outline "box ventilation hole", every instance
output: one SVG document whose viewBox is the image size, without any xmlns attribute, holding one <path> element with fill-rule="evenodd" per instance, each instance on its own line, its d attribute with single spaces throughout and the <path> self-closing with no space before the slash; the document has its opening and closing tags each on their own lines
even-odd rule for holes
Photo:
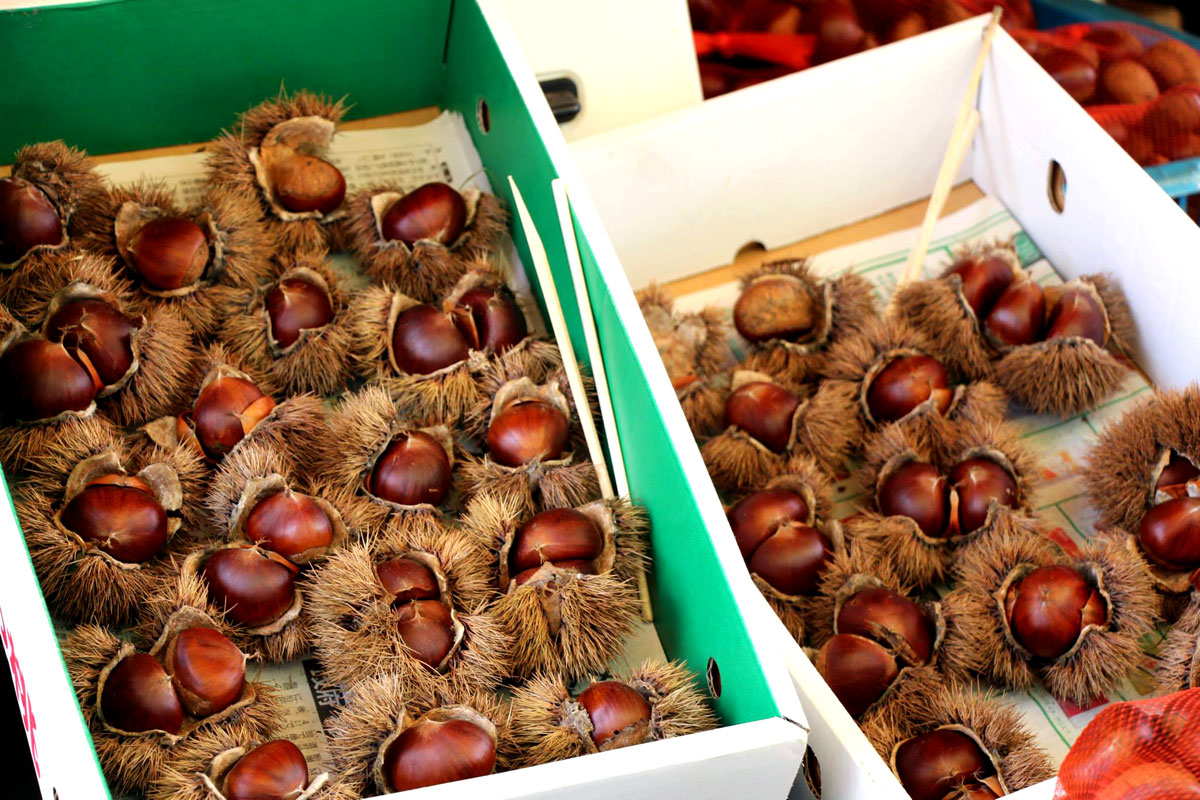
<svg viewBox="0 0 1200 800">
<path fill-rule="evenodd" d="M 709 693 L 714 699 L 720 697 L 722 689 L 720 673 L 718 665 L 714 658 L 709 657 L 706 672 Z"/>
<path fill-rule="evenodd" d="M 1048 182 L 1048 194 L 1051 207 L 1059 214 L 1063 213 L 1066 201 L 1067 185 L 1067 180 L 1061 164 L 1055 160 L 1051 160 L 1049 165 Z"/>
<path fill-rule="evenodd" d="M 479 98 L 476 109 L 477 115 L 477 123 L 480 130 L 486 134 L 490 132 L 490 113 L 488 105 L 483 98 Z"/>
</svg>

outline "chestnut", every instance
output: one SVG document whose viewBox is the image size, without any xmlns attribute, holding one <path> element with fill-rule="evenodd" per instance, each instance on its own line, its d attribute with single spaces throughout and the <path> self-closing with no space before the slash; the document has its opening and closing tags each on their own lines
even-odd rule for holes
<svg viewBox="0 0 1200 800">
<path fill-rule="evenodd" d="M 414 559 L 401 556 L 384 561 L 376 565 L 376 574 L 385 591 L 393 598 L 393 603 L 400 604 L 422 599 L 437 599 L 440 594 L 437 580 L 432 570 Z"/>
<path fill-rule="evenodd" d="M 301 795 L 309 784 L 308 766 L 304 755 L 295 744 L 287 740 L 273 740 L 256 747 L 243 755 L 224 777 L 220 788 L 225 800 L 291 800 Z"/>
<path fill-rule="evenodd" d="M 74 359 L 62 344 L 40 339 L 29 339 L 12 344 L 0 357 L 0 381 L 9 388 L 2 402 L 5 415 L 12 419 L 27 422 L 51 419 L 67 411 L 83 412 L 90 407 L 96 394 L 102 385 L 98 377 Z"/>
<path fill-rule="evenodd" d="M 993 502 L 1011 508 L 1018 507 L 1018 491 L 1016 481 L 1007 469 L 991 459 L 984 457 L 974 457 L 957 464 L 951 471 L 949 478 L 950 483 L 958 495 L 958 523 L 961 534 L 968 534 L 982 527 Z"/>
<path fill-rule="evenodd" d="M 574 509 L 562 508 L 540 512 L 521 525 L 514 537 L 508 553 L 510 574 L 535 569 L 546 563 L 558 564 L 570 561 L 592 561 L 599 556 L 604 548 L 604 536 L 598 526 L 586 515 Z"/>
<path fill-rule="evenodd" d="M 1172 570 L 1190 570 L 1200 566 L 1200 498 L 1185 496 L 1171 499 L 1150 508 L 1143 517 L 1139 527 L 1138 538 L 1144 552 L 1157 564 Z"/>
<path fill-rule="evenodd" d="M 405 373 L 421 375 L 430 374 L 451 366 L 467 358 L 470 347 L 468 341 L 447 315 L 431 305 L 419 304 L 406 309 L 397 316 L 392 333 L 392 350 L 396 365 Z"/>
<path fill-rule="evenodd" d="M 1178 496 L 1186 494 L 1186 485 L 1200 480 L 1200 471 L 1192 461 L 1172 449 L 1168 461 L 1164 466 L 1155 485 L 1156 491 L 1163 491 Z"/>
<path fill-rule="evenodd" d="M 265 418 L 271 413 L 275 406 L 274 400 L 262 392 L 252 381 L 232 376 L 221 376 L 210 383 L 200 392 L 192 412 L 196 435 L 201 447 L 210 459 L 219 459 L 229 452 Z"/>
<path fill-rule="evenodd" d="M 857 718 L 881 697 L 898 675 L 899 669 L 895 658 L 876 642 L 856 635 L 839 633 L 828 639 L 818 652 L 815 665 L 818 671 L 850 715 Z"/>
<path fill-rule="evenodd" d="M 146 284 L 157 290 L 170 291 L 193 285 L 203 277 L 210 258 L 208 239 L 203 229 L 193 221 L 179 216 L 164 216 L 149 221 L 133 234 L 126 245 L 126 250 L 131 267 Z"/>
<path fill-rule="evenodd" d="M 445 499 L 451 488 L 451 463 L 443 446 L 432 436 L 422 431 L 412 431 L 395 437 L 376 461 L 366 481 L 366 488 L 369 493 L 386 501 L 408 506 L 424 504 L 437 506 Z"/>
<path fill-rule="evenodd" d="M 867 405 L 874 420 L 879 423 L 893 422 L 901 419 L 932 396 L 938 413 L 944 415 L 948 412 L 953 397 L 947 372 L 943 365 L 932 357 L 921 355 L 910 355 L 893 359 L 872 379 L 867 392 Z"/>
<path fill-rule="evenodd" d="M 1108 618 L 1107 604 L 1096 588 L 1092 587 L 1079 572 L 1066 566 L 1053 565 L 1037 568 L 1010 586 L 1005 597 L 1004 611 L 1014 638 L 1034 656 L 1045 659 L 1055 659 L 1072 649 L 1086 625 L 1105 625 Z"/>
<path fill-rule="evenodd" d="M 0 180 L 0 262 L 11 264 L 23 257 L 29 250 L 38 245 L 59 245 L 63 239 L 63 225 L 57 209 L 38 187 L 20 178 L 9 177 Z"/>
<path fill-rule="evenodd" d="M 812 595 L 816 593 L 822 572 L 831 559 L 833 547 L 829 539 L 817 529 L 801 523 L 791 522 L 782 525 L 754 551 L 747 563 L 749 570 L 760 577 L 776 590 L 787 595 Z"/>
<path fill-rule="evenodd" d="M 162 666 L 148 653 L 132 653 L 121 660 L 109 673 L 100 697 L 100 709 L 105 721 L 114 728 L 132 733 L 161 730 L 173 734 L 178 734 L 183 722 L 183 709 L 170 678 Z"/>
<path fill-rule="evenodd" d="M 554 405 L 543 400 L 530 397 L 518 399 L 509 404 L 493 417 L 487 432 L 487 448 L 492 459 L 505 466 L 514 468 L 523 466 L 537 459 L 548 461 L 559 459 L 562 455 L 567 443 L 569 423 L 566 416 Z"/>
<path fill-rule="evenodd" d="M 325 511 L 310 497 L 287 489 L 264 498 L 255 505 L 246 518 L 243 526 L 247 537 L 250 541 L 290 558 L 315 548 L 328 547 L 333 540 L 333 526 Z"/>
<path fill-rule="evenodd" d="M 1105 313 L 1098 301 L 1087 291 L 1076 288 L 1066 289 L 1051 311 L 1046 339 L 1079 337 L 1089 339 L 1102 348 L 1105 344 Z"/>
<path fill-rule="evenodd" d="M 749 342 L 759 342 L 774 339 L 779 339 L 796 342 L 810 335 L 818 323 L 818 312 L 807 286 L 798 278 L 788 275 L 774 275 L 759 278 L 748 285 L 739 296 L 733 308 L 733 322 L 739 334 Z"/>
<path fill-rule="evenodd" d="M 414 658 L 432 668 L 436 669 L 448 655 L 453 647 L 455 639 L 455 630 L 450 606 L 436 599 L 422 599 L 395 606 L 397 630 L 406 648 Z"/>
<path fill-rule="evenodd" d="M 807 520 L 809 512 L 808 506 L 800 495 L 787 489 L 769 489 L 756 492 L 737 502 L 726 514 L 743 558 L 748 560 L 757 548 L 781 526 L 789 522 L 802 522 Z"/>
<path fill-rule="evenodd" d="M 346 184 L 343 174 L 336 166 L 316 156 L 298 152 L 281 146 L 276 152 L 281 155 L 271 161 L 268 172 L 276 200 L 284 209 L 295 213 L 318 212 L 323 215 L 331 213 L 341 205 L 346 191 Z"/>
<path fill-rule="evenodd" d="M 791 392 L 775 384 L 763 381 L 754 381 L 741 386 L 730 395 L 726 403 L 725 413 L 727 424 L 738 427 L 771 451 L 781 454 L 787 447 L 791 438 L 795 413 L 800 404 L 800 398 Z"/>
<path fill-rule="evenodd" d="M 597 747 L 603 749 L 614 749 L 644 742 L 650 736 L 651 707 L 648 701 L 640 692 L 620 681 L 608 680 L 591 683 L 575 700 L 586 711 L 592 726 L 591 739 Z"/>
<path fill-rule="evenodd" d="M 896 636 L 904 640 L 920 664 L 928 664 L 932 656 L 936 633 L 933 621 L 926 612 L 911 599 L 881 587 L 871 587 L 860 590 L 843 603 L 836 617 L 836 631 L 841 634 L 855 634 L 888 645 Z"/>
<path fill-rule="evenodd" d="M 248 627 L 261 627 L 277 620 L 291 607 L 295 598 L 295 576 L 299 569 L 281 555 L 252 546 L 233 546 L 214 551 L 205 561 L 202 572 L 213 602 L 224 609 L 229 620 Z"/>
<path fill-rule="evenodd" d="M 949 485 L 936 468 L 929 464 L 916 461 L 910 461 L 896 468 L 879 487 L 877 500 L 881 513 L 887 516 L 898 516 L 911 518 L 926 536 L 936 538 L 941 537 L 947 525 L 950 509 Z"/>
<path fill-rule="evenodd" d="M 944 800 L 965 784 L 975 783 L 996 773 L 991 760 L 974 739 L 963 732 L 951 729 L 937 729 L 902 742 L 895 751 L 895 768 L 900 781 L 913 800 Z"/>
<path fill-rule="evenodd" d="M 45 336 L 52 341 L 59 341 L 81 362 L 85 359 L 90 363 L 104 386 L 112 386 L 127 374 L 133 363 L 132 334 L 137 326 L 135 322 L 109 303 L 98 299 L 81 299 L 65 303 L 46 321 Z"/>
<path fill-rule="evenodd" d="M 402 731 L 387 747 L 383 756 L 382 772 L 388 785 L 386 790 L 398 792 L 486 775 L 494 771 L 496 760 L 495 743 L 490 733 L 471 721 L 463 719 L 432 720 L 424 719 Z"/>
<path fill-rule="evenodd" d="M 179 632 L 170 643 L 166 651 L 165 666 L 180 700 L 188 713 L 197 718 L 202 718 L 222 711 L 236 701 L 241 694 L 245 683 L 245 656 L 231 640 L 219 631 L 206 627 L 193 627 Z"/>
<path fill-rule="evenodd" d="M 990 335 L 1003 344 L 1013 346 L 1032 344 L 1042 339 L 1045 313 L 1045 297 L 1042 287 L 1031 279 L 1023 278 L 1012 283 L 1002 294 L 984 320 L 984 327 Z"/>
<path fill-rule="evenodd" d="M 525 317 L 511 292 L 505 288 L 477 288 L 466 291 L 459 299 L 453 311 L 454 324 L 467 340 L 472 349 L 490 349 L 496 353 L 504 353 L 525 339 L 528 333 Z"/>
<path fill-rule="evenodd" d="M 60 516 L 63 526 L 117 560 L 126 563 L 142 563 L 154 557 L 166 542 L 168 534 L 168 521 L 166 512 L 154 495 L 137 487 L 94 482 L 82 490 L 65 505 Z"/>
<path fill-rule="evenodd" d="M 401 241 L 410 248 L 419 240 L 429 240 L 448 246 L 454 243 L 462 233 L 466 223 L 467 209 L 462 195 L 446 183 L 432 182 L 423 185 L 401 197 L 390 205 L 383 214 L 380 221 L 380 229 L 384 239 Z"/>
<path fill-rule="evenodd" d="M 278 282 L 267 294 L 264 300 L 269 322 L 271 335 L 280 348 L 290 347 L 299 339 L 301 331 L 323 328 L 333 319 L 333 311 L 328 291 L 303 278 L 287 278 Z"/>
<path fill-rule="evenodd" d="M 955 262 L 947 271 L 945 276 L 958 275 L 961 281 L 963 297 L 978 319 L 982 319 L 986 317 L 998 299 L 1014 280 L 1013 272 L 1007 261 L 992 255 L 967 256 Z"/>
</svg>

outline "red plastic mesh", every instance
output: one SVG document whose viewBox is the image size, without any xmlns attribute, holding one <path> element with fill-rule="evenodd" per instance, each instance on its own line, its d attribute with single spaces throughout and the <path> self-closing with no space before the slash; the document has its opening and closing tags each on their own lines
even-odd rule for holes
<svg viewBox="0 0 1200 800">
<path fill-rule="evenodd" d="M 1060 769 L 1054 800 L 1200 800 L 1200 688 L 1183 692 L 1134 702 L 1116 703 L 1103 710 L 1089 723 L 1070 750 Z"/>
</svg>

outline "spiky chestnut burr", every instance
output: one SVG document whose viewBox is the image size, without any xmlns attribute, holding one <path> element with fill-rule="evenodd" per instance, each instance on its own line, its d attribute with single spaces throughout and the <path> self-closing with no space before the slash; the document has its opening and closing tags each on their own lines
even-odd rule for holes
<svg viewBox="0 0 1200 800">
<path fill-rule="evenodd" d="M 1155 694 L 1163 695 L 1180 692 L 1200 686 L 1200 659 L 1197 655 L 1200 650 L 1200 601 L 1193 599 L 1170 628 L 1165 639 L 1159 648 L 1157 663 L 1154 668 Z"/>
</svg>

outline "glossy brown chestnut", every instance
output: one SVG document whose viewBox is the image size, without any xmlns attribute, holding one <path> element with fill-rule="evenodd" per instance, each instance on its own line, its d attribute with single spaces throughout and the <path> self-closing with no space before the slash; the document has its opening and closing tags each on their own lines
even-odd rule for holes
<svg viewBox="0 0 1200 800">
<path fill-rule="evenodd" d="M 1046 659 L 1055 659 L 1072 649 L 1086 625 L 1105 625 L 1108 617 L 1107 603 L 1100 594 L 1078 571 L 1065 566 L 1053 565 L 1038 568 L 1010 586 L 1005 599 L 1005 612 L 1014 638 L 1034 656 Z"/>
<path fill-rule="evenodd" d="M 274 740 L 261 745 L 244 754 L 224 777 L 221 788 L 225 800 L 293 800 L 307 788 L 309 781 L 308 765 L 303 754 L 295 744 L 286 740 Z"/>
<path fill-rule="evenodd" d="M 424 599 L 394 606 L 397 622 L 397 630 L 404 644 L 412 656 L 429 667 L 436 669 L 449 654 L 454 644 L 455 632 L 451 609 L 438 599 Z"/>
<path fill-rule="evenodd" d="M 521 525 L 514 537 L 509 552 L 510 574 L 534 568 L 548 562 L 557 564 L 566 561 L 580 561 L 593 560 L 600 555 L 604 547 L 604 537 L 598 526 L 586 515 L 574 509 L 561 508 L 540 512 Z"/>
<path fill-rule="evenodd" d="M 462 719 L 432 720 L 425 719 L 406 729 L 388 745 L 383 758 L 383 773 L 391 791 L 400 792 L 489 774 L 494 771 L 496 760 L 495 744 L 489 732 L 470 721 Z"/>
<path fill-rule="evenodd" d="M 984 320 L 984 326 L 995 339 L 1009 346 L 1027 345 L 1041 340 L 1043 336 L 1045 311 L 1045 295 L 1040 285 L 1027 277 L 1012 283 L 999 298 Z"/>
<path fill-rule="evenodd" d="M 393 599 L 393 603 L 400 604 L 422 599 L 436 599 L 440 594 L 437 579 L 431 569 L 413 559 L 400 556 L 376 564 L 376 573 L 384 589 Z"/>
<path fill-rule="evenodd" d="M 910 461 L 895 469 L 879 487 L 877 500 L 881 513 L 887 516 L 899 516 L 911 518 L 926 536 L 936 538 L 945 535 L 950 506 L 949 484 L 932 465 L 922 462 Z"/>
<path fill-rule="evenodd" d="M 876 642 L 856 635 L 839 633 L 831 637 L 818 651 L 815 667 L 851 716 L 857 718 L 880 698 L 898 675 L 899 670 L 895 658 Z"/>
<path fill-rule="evenodd" d="M 459 300 L 453 311 L 454 324 L 468 341 L 472 349 L 490 349 L 496 353 L 504 353 L 526 338 L 528 331 L 524 315 L 512 294 L 507 288 L 477 288 L 466 291 Z"/>
<path fill-rule="evenodd" d="M 1186 494 L 1186 487 L 1188 483 L 1197 481 L 1200 477 L 1200 470 L 1189 459 L 1175 451 L 1171 451 L 1168 462 L 1164 467 L 1155 485 L 1155 489 L 1178 495 Z"/>
<path fill-rule="evenodd" d="M 111 386 L 126 375 L 133 363 L 132 335 L 136 327 L 135 322 L 109 303 L 96 299 L 82 299 L 65 303 L 47 320 L 45 336 L 52 341 L 59 341 L 81 362 L 85 359 L 89 362 L 105 386 Z"/>
<path fill-rule="evenodd" d="M 787 449 L 791 437 L 795 413 L 800 404 L 800 398 L 782 387 L 763 381 L 755 381 L 742 386 L 732 393 L 726 403 L 725 414 L 727 424 L 737 427 L 773 452 L 780 453 Z"/>
<path fill-rule="evenodd" d="M 173 734 L 179 733 L 183 719 L 183 709 L 169 676 L 161 665 L 149 654 L 133 653 L 122 659 L 109 673 L 100 697 L 100 709 L 105 721 L 114 728 L 132 733 L 161 730 Z"/>
<path fill-rule="evenodd" d="M 944 415 L 948 412 L 953 396 L 947 372 L 942 364 L 932 357 L 920 355 L 898 357 L 891 361 L 877 374 L 868 387 L 867 404 L 872 416 L 877 423 L 892 422 L 903 418 L 932 396 L 938 413 Z"/>
<path fill-rule="evenodd" d="M 789 522 L 805 522 L 808 518 L 809 510 L 803 498 L 793 491 L 779 488 L 758 491 L 737 502 L 726 514 L 744 560 L 748 560 L 757 548 L 782 525 Z"/>
<path fill-rule="evenodd" d="M 963 297 L 978 319 L 985 318 L 1004 291 L 1014 280 L 1013 272 L 1009 264 L 999 257 L 986 255 L 968 257 L 955 262 L 946 273 L 947 278 L 951 275 L 958 275 L 961 281 Z"/>
<path fill-rule="evenodd" d="M 548 402 L 534 398 L 522 398 L 512 402 L 493 417 L 487 432 L 487 445 L 489 454 L 494 461 L 508 467 L 521 467 L 535 460 L 550 461 L 560 459 L 566 446 L 569 429 L 567 417 L 555 406 Z"/>
<path fill-rule="evenodd" d="M 286 348 L 298 341 L 301 331 L 319 329 L 329 324 L 333 317 L 333 311 L 328 291 L 303 278 L 288 278 L 279 282 L 266 294 L 265 301 L 271 335 L 280 348 Z"/>
<path fill-rule="evenodd" d="M 249 627 L 261 627 L 277 620 L 290 608 L 295 599 L 295 579 L 298 569 L 281 555 L 252 546 L 231 546 L 214 552 L 206 560 L 203 567 L 203 576 L 207 583 L 211 600 L 218 606 L 224 608 L 230 621 Z"/>
<path fill-rule="evenodd" d="M 275 406 L 274 399 L 264 394 L 253 382 L 233 376 L 222 376 L 208 384 L 200 393 L 192 412 L 196 437 L 205 453 L 211 459 L 219 459 L 229 452 L 267 416 Z"/>
<path fill-rule="evenodd" d="M 247 537 L 250 541 L 289 558 L 314 548 L 328 547 L 332 543 L 333 526 L 325 511 L 310 497 L 287 489 L 260 500 L 251 510 L 244 523 L 244 529 Z"/>
<path fill-rule="evenodd" d="M 457 240 L 465 227 L 467 210 L 464 199 L 460 193 L 445 183 L 433 182 L 421 186 L 392 203 L 382 215 L 380 227 L 384 240 L 400 240 L 411 248 L 419 240 L 429 240 L 448 246 Z"/>
<path fill-rule="evenodd" d="M 816 593 L 822 572 L 832 558 L 832 542 L 816 528 L 800 523 L 793 522 L 782 525 L 754 551 L 747 563 L 749 571 L 757 575 L 782 594 L 795 596 L 802 595 L 810 596 Z"/>
<path fill-rule="evenodd" d="M 93 483 L 82 490 L 63 508 L 60 518 L 64 527 L 119 561 L 127 563 L 142 563 L 156 556 L 166 542 L 168 534 L 168 519 L 165 511 L 154 495 L 140 488 L 98 483 Z"/>
<path fill-rule="evenodd" d="M 63 238 L 63 225 L 56 208 L 39 188 L 19 178 L 0 178 L 0 262 L 13 264 L 34 247 L 40 245 L 59 245 Z"/>
<path fill-rule="evenodd" d="M 1171 499 L 1154 506 L 1147 511 L 1139 525 L 1138 538 L 1144 552 L 1157 564 L 1175 570 L 1190 570 L 1200 566 L 1200 498 L 1185 496 Z"/>
<path fill-rule="evenodd" d="M 231 640 L 219 631 L 206 627 L 196 627 L 182 630 L 169 644 L 165 659 L 165 667 L 180 700 L 187 712 L 195 717 L 202 718 L 222 711 L 236 701 L 241 694 L 245 683 L 245 656 Z"/>
<path fill-rule="evenodd" d="M 159 291 L 170 291 L 193 285 L 203 277 L 210 258 L 208 239 L 200 226 L 184 217 L 167 216 L 150 220 L 131 236 L 126 247 L 132 267 L 146 284 Z"/>
<path fill-rule="evenodd" d="M 1018 507 L 1018 490 L 1015 480 L 1009 471 L 995 461 L 985 457 L 974 457 L 959 463 L 951 471 L 949 481 L 959 497 L 958 514 L 959 531 L 963 534 L 968 534 L 982 527 L 993 502 L 1011 508 Z"/>
<path fill-rule="evenodd" d="M 452 478 L 450 461 L 445 449 L 434 437 L 422 431 L 414 431 L 395 437 L 373 465 L 365 487 L 369 493 L 386 501 L 402 505 L 439 505 L 449 493 Z"/>
<path fill-rule="evenodd" d="M 929 663 L 932 656 L 936 633 L 933 621 L 926 612 L 911 599 L 881 587 L 870 587 L 857 592 L 843 603 L 836 619 L 837 633 L 854 634 L 874 640 L 884 645 L 890 645 L 896 638 L 904 640 L 920 664 Z"/>
<path fill-rule="evenodd" d="M 1082 104 L 1088 103 L 1095 95 L 1098 77 L 1096 65 L 1092 63 L 1084 56 L 1070 49 L 1055 47 L 1036 57 L 1039 63 L 1073 99 Z"/>
<path fill-rule="evenodd" d="M 344 177 L 338 168 L 329 162 L 315 156 L 281 148 L 277 152 L 282 153 L 270 163 L 269 173 L 276 200 L 280 206 L 291 212 L 300 213 L 316 211 L 323 215 L 331 213 L 340 206 L 345 196 L 346 186 Z"/>
<path fill-rule="evenodd" d="M 973 738 L 962 732 L 950 729 L 937 729 L 905 741 L 898 746 L 895 755 L 895 766 L 900 781 L 913 800 L 942 800 L 964 784 L 973 783 L 995 774 L 995 769 L 990 759 Z"/>
<path fill-rule="evenodd" d="M 859 21 L 855 7 L 845 0 L 826 0 L 805 8 L 802 23 L 805 30 L 815 34 L 817 38 L 817 45 L 815 55 L 815 63 L 822 63 L 844 57 L 859 52 L 866 44 L 866 34 Z"/>
<path fill-rule="evenodd" d="M 646 741 L 650 734 L 651 706 L 645 697 L 632 687 L 620 681 L 608 680 L 593 683 L 576 697 L 576 702 L 586 710 L 592 725 L 591 739 L 598 748 L 613 749 Z"/>
<path fill-rule="evenodd" d="M 41 339 L 28 339 L 11 345 L 0 357 L 0 381 L 9 388 L 1 401 L 5 415 L 11 419 L 27 422 L 51 419 L 67 411 L 85 411 L 91 405 L 96 394 L 102 385 L 98 377 L 74 359 L 61 343 L 54 343 Z"/>
<path fill-rule="evenodd" d="M 1105 346 L 1105 312 L 1095 298 L 1087 291 L 1072 288 L 1065 291 L 1055 304 L 1051 312 L 1046 339 L 1079 337 L 1089 339 L 1099 346 Z"/>
<path fill-rule="evenodd" d="M 803 282 L 794 277 L 786 275 L 776 275 L 755 280 L 740 294 L 733 308 L 733 320 L 738 333 L 749 342 L 757 342 L 778 339 L 796 342 L 810 335 L 818 322 L 818 310 L 808 289 Z"/>
<path fill-rule="evenodd" d="M 392 349 L 396 365 L 405 373 L 422 375 L 436 372 L 466 359 L 469 353 L 469 343 L 448 315 L 429 304 L 419 304 L 411 307 L 400 313 L 395 322 L 392 335 Z"/>
</svg>

